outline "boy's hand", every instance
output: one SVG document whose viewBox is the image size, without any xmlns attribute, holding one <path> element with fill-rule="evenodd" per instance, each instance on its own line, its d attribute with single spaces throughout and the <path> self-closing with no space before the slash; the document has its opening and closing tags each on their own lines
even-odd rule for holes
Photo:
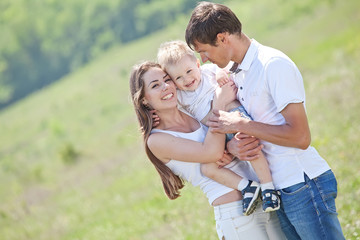
<svg viewBox="0 0 360 240">
<path fill-rule="evenodd" d="M 216 80 L 219 86 L 221 87 L 226 84 L 226 83 L 230 81 L 228 73 L 224 70 L 221 70 L 216 72 Z"/>
<path fill-rule="evenodd" d="M 215 106 L 224 106 L 225 106 L 230 103 L 236 99 L 237 88 L 234 82 L 230 81 L 221 87 L 218 87 L 216 90 L 214 98 L 214 109 L 220 109 Z"/>
<path fill-rule="evenodd" d="M 233 159 L 233 155 L 231 154 L 226 150 L 224 150 L 224 152 L 223 157 L 216 162 L 216 163 L 218 166 L 218 168 L 221 168 L 230 163 Z"/>
<path fill-rule="evenodd" d="M 156 110 L 151 110 L 150 112 L 152 115 L 153 123 L 152 127 L 154 128 L 157 127 L 160 123 L 160 119 L 156 113 Z"/>
</svg>

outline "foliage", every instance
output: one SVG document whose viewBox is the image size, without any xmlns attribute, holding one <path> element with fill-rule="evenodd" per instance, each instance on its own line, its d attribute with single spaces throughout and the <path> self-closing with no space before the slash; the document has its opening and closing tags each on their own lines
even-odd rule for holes
<svg viewBox="0 0 360 240">
<path fill-rule="evenodd" d="M 61 149 L 59 151 L 60 157 L 65 164 L 73 164 L 78 160 L 80 153 L 76 149 L 73 144 L 68 142 L 69 143 L 65 143 Z"/>
<path fill-rule="evenodd" d="M 15 1 L 5 0 L 0 3 L 0 26 L 2 30 L 2 35 L 0 42 L 0 109 L 36 90 L 40 89 L 95 58 L 105 50 L 116 44 L 128 42 L 162 28 L 173 22 L 177 15 L 186 12 L 194 6 L 196 1 L 192 0 L 177 0 L 164 2 L 159 0 L 113 0 L 109 1 L 95 0 L 91 1 L 79 0 L 75 1 L 45 0 L 32 1 L 22 0 Z"/>
</svg>

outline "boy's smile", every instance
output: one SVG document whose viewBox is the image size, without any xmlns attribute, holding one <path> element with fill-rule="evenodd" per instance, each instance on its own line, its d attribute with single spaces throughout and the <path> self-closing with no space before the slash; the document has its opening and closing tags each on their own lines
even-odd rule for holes
<svg viewBox="0 0 360 240">
<path fill-rule="evenodd" d="M 198 60 L 189 56 L 185 56 L 176 63 L 167 67 L 167 72 L 171 77 L 176 85 L 178 89 L 185 91 L 195 91 L 199 85 L 200 81 L 201 81 L 200 64 Z"/>
</svg>

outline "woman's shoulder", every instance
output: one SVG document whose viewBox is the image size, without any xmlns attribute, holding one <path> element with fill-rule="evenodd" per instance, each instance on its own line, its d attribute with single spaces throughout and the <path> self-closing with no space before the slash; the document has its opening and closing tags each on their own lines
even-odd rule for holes
<svg viewBox="0 0 360 240">
<path fill-rule="evenodd" d="M 165 141 L 168 141 L 169 139 L 175 137 L 163 130 L 157 129 L 154 130 L 153 130 L 149 137 L 148 136 L 147 143 L 149 146 L 150 148 L 150 145 L 156 145 Z"/>
<path fill-rule="evenodd" d="M 175 137 L 171 135 L 164 132 L 153 132 L 148 138 L 146 143 L 149 149 L 157 158 L 165 163 L 169 161 L 168 157 L 171 146 L 169 143 L 174 142 Z"/>
</svg>

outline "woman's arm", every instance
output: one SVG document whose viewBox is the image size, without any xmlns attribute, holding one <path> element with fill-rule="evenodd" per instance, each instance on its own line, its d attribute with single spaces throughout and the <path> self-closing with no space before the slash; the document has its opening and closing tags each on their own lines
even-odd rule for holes
<svg viewBox="0 0 360 240">
<path fill-rule="evenodd" d="M 157 158 L 166 163 L 172 159 L 179 160 L 177 161 L 206 163 L 215 162 L 222 158 L 224 150 L 225 142 L 225 135 L 220 133 L 214 133 L 209 130 L 203 143 L 183 138 L 178 137 L 165 133 L 154 133 L 150 135 L 147 142 L 148 146 L 151 151 Z"/>
</svg>

